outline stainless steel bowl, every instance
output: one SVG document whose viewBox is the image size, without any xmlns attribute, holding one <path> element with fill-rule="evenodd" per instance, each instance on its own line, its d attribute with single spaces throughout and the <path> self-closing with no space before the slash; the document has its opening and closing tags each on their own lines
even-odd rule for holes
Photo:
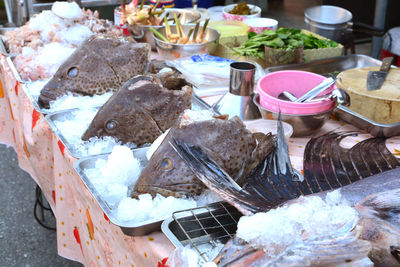
<svg viewBox="0 0 400 267">
<path fill-rule="evenodd" d="M 150 44 L 153 50 L 156 50 L 155 40 L 154 39 L 153 34 L 150 30 L 150 26 L 157 30 L 164 27 L 164 26 L 139 25 L 135 25 L 136 29 L 137 30 L 134 31 L 138 33 L 132 33 L 132 31 L 130 31 L 131 35 L 136 41 L 141 42 L 146 42 Z M 170 8 L 165 11 L 169 13 L 168 18 L 174 18 L 174 14 L 180 15 L 179 19 L 180 19 L 181 23 L 184 24 L 192 23 L 198 21 L 201 17 L 201 16 L 200 12 L 193 10 L 187 10 L 175 8 Z M 160 15 L 164 17 L 164 14 Z"/>
<path fill-rule="evenodd" d="M 281 113 L 282 121 L 286 122 L 292 125 L 293 129 L 293 137 L 308 136 L 313 135 L 316 131 L 320 129 L 330 117 L 334 109 L 326 112 L 306 115 L 284 114 Z M 262 118 L 272 120 L 270 119 L 278 120 L 278 113 L 273 111 L 268 110 L 261 106 L 259 100 L 259 95 L 255 93 L 253 100 L 256 106 L 259 108 Z"/>
<path fill-rule="evenodd" d="M 216 30 L 211 28 L 207 28 L 205 32 L 204 39 L 208 42 L 197 44 L 173 44 L 163 41 L 154 35 L 154 37 L 158 53 L 162 59 L 171 60 L 183 57 L 192 56 L 192 55 L 208 53 L 213 53 L 216 49 L 219 41 L 220 33 Z M 186 35 L 195 25 L 183 25 L 183 30 Z M 157 30 L 166 37 L 165 27 L 163 27 Z M 175 24 L 174 26 L 170 26 L 172 33 L 177 33 Z"/>
</svg>

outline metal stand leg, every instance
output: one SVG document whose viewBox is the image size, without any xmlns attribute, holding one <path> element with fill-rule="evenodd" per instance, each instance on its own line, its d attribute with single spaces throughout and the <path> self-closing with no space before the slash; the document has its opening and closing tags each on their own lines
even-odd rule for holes
<svg viewBox="0 0 400 267">
<path fill-rule="evenodd" d="M 43 227 L 49 230 L 56 230 L 56 228 L 52 226 L 49 226 L 50 222 L 46 220 L 45 212 L 50 214 L 50 216 L 54 218 L 54 214 L 49 206 L 45 206 L 43 201 L 44 201 L 42 192 L 39 186 L 36 186 L 36 191 L 35 189 L 36 196 L 36 200 L 34 206 L 34 212 L 33 210 L 35 220 Z M 39 212 L 39 217 L 38 215 Z"/>
</svg>

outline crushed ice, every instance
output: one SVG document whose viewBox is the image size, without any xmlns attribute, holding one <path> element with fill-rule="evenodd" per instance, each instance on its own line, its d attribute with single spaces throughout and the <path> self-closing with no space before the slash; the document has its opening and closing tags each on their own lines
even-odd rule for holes
<svg viewBox="0 0 400 267">
<path fill-rule="evenodd" d="M 198 207 L 207 204 L 216 202 L 222 200 L 210 191 L 207 191 L 201 195 L 194 198 L 175 198 L 171 196 L 167 197 L 158 195 L 154 198 L 149 194 L 145 194 L 139 195 L 138 199 L 131 198 L 130 195 L 139 176 L 143 167 L 134 156 L 132 151 L 127 146 L 115 146 L 107 159 L 97 159 L 94 165 L 90 168 L 85 169 L 85 173 L 98 192 L 111 208 L 114 217 L 121 221 L 131 224 L 139 224 L 148 221 L 162 220 L 170 216 L 175 211 Z"/>
<path fill-rule="evenodd" d="M 70 149 L 74 150 L 73 154 L 78 154 L 81 156 L 86 156 L 112 152 L 113 147 L 121 143 L 114 138 L 107 136 L 101 138 L 95 137 L 89 139 L 89 141 L 83 141 L 81 138 L 84 133 L 87 129 L 95 116 L 99 108 L 89 107 L 82 109 L 77 109 L 70 112 L 60 113 L 54 121 L 55 126 L 57 127 L 58 133 L 63 136 L 68 144 Z M 128 145 L 132 148 L 136 147 L 133 143 Z"/>
<path fill-rule="evenodd" d="M 262 248 L 269 254 L 275 255 L 282 252 L 288 247 L 301 244 L 309 240 L 320 238 L 333 238 L 344 235 L 352 230 L 358 221 L 358 213 L 349 204 L 342 200 L 340 191 L 336 190 L 327 194 L 325 201 L 317 196 L 313 196 L 301 197 L 294 201 L 281 207 L 266 212 L 262 212 L 249 216 L 244 216 L 239 220 L 237 232 L 238 237 L 248 242 L 253 246 L 258 248 Z"/>
</svg>

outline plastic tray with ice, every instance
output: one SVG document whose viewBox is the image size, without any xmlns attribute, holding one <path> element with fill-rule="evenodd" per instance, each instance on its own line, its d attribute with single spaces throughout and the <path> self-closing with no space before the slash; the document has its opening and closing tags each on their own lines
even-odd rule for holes
<svg viewBox="0 0 400 267">
<path fill-rule="evenodd" d="M 159 231 L 163 220 L 171 216 L 173 212 L 190 208 L 195 208 L 209 203 L 221 201 L 219 197 L 207 191 L 195 198 L 183 198 L 165 197 L 158 195 L 153 199 L 150 194 L 141 194 L 137 200 L 130 197 L 135 184 L 142 170 L 146 165 L 148 161 L 148 148 L 140 148 L 131 150 L 125 146 L 115 146 L 111 154 L 106 154 L 89 157 L 78 160 L 74 166 L 75 169 L 88 189 L 112 223 L 120 227 L 123 232 L 127 235 L 136 236 L 144 235 L 154 231 Z"/>
<path fill-rule="evenodd" d="M 73 157 L 77 158 L 81 158 L 93 155 L 105 154 L 111 152 L 114 146 L 119 144 L 121 144 L 112 137 L 97 138 L 97 137 L 92 138 L 88 141 L 84 141 L 80 138 L 86 130 L 96 114 L 100 107 L 89 107 L 82 109 L 73 109 L 47 114 L 45 118 L 54 132 Z M 212 112 L 216 115 L 220 115 L 211 109 L 211 107 L 200 98 L 193 94 L 192 99 L 192 110 L 208 110 Z M 130 148 L 135 148 L 136 144 L 127 144 Z"/>
</svg>

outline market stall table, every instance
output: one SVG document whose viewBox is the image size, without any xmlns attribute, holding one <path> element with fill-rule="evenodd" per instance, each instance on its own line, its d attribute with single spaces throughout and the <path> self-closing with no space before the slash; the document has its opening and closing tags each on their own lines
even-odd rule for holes
<svg viewBox="0 0 400 267">
<path fill-rule="evenodd" d="M 5 56 L 0 55 L 0 74 L 1 78 L 0 97 L 0 142 L 12 146 L 18 154 L 19 166 L 30 174 L 35 181 L 41 188 L 55 215 L 57 223 L 57 233 L 58 253 L 62 256 L 82 263 L 87 266 L 155 266 L 175 248 L 161 232 L 155 232 L 145 236 L 135 237 L 124 235 L 119 227 L 111 223 L 73 168 L 76 159 L 71 156 L 69 152 L 51 130 L 43 115 L 36 111 L 25 92 L 25 85 L 17 81 Z M 292 162 L 295 168 L 302 170 L 304 148 L 309 138 L 291 138 L 289 142 L 289 149 Z M 356 128 L 335 120 L 331 120 L 324 126 L 323 131 L 357 130 Z M 396 148 L 400 150 L 400 137 L 395 137 L 390 139 L 387 145 L 390 151 L 396 154 L 400 153 Z M 364 134 L 345 141 L 343 145 L 347 147 L 351 146 L 370 135 Z M 214 102 L 219 98 L 214 96 L 205 99 L 210 102 Z"/>
</svg>

